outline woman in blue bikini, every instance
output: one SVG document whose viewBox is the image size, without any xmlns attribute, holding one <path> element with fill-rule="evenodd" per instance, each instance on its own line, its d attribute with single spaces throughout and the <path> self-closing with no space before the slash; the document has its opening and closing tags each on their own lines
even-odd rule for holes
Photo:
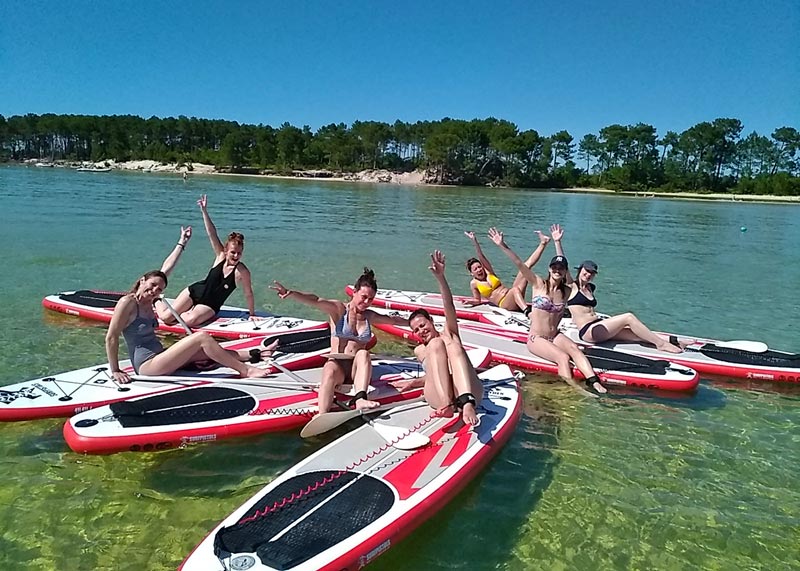
<svg viewBox="0 0 800 571">
<path fill-rule="evenodd" d="M 569 287 L 566 282 L 567 270 L 567 260 L 562 254 L 554 257 L 550 260 L 548 276 L 544 279 L 533 273 L 516 254 L 505 244 L 503 233 L 494 228 L 489 228 L 489 237 L 512 261 L 532 286 L 532 309 L 530 313 L 530 331 L 527 343 L 528 350 L 535 355 L 556 363 L 558 367 L 558 374 L 565 382 L 582 392 L 594 396 L 580 387 L 572 375 L 571 359 L 584 376 L 587 387 L 597 393 L 607 392 L 600 382 L 588 359 L 576 344 L 558 330 L 569 293 Z M 552 227 L 554 235 L 560 231 L 560 227 L 556 225 Z"/>
<path fill-rule="evenodd" d="M 275 290 L 281 299 L 291 298 L 296 301 L 316 308 L 328 314 L 331 328 L 331 357 L 324 366 L 319 395 L 318 409 L 320 413 L 328 412 L 332 405 L 336 388 L 346 382 L 353 382 L 356 392 L 349 404 L 359 409 L 375 408 L 379 403 L 369 400 L 367 392 L 370 383 L 372 370 L 371 355 L 367 347 L 372 338 L 371 323 L 408 325 L 407 319 L 382 315 L 368 309 L 372 303 L 378 288 L 373 271 L 364 267 L 364 272 L 355 283 L 354 292 L 350 301 L 346 303 L 333 299 L 323 299 L 312 293 L 307 293 L 288 289 L 276 280 L 270 288 Z"/>
</svg>

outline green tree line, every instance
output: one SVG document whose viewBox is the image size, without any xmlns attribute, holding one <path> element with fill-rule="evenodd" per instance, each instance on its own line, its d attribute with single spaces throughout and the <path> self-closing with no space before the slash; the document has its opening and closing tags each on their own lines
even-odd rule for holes
<svg viewBox="0 0 800 571">
<path fill-rule="evenodd" d="M 268 170 L 281 173 L 297 169 L 327 169 L 338 172 L 352 172 L 369 168 L 400 170 L 427 169 L 431 179 L 443 183 L 544 188 L 596 187 L 647 192 L 660 190 L 752 194 L 800 195 L 800 134 L 794 127 L 778 127 L 768 137 L 754 132 L 742 137 L 743 124 L 738 119 L 720 118 L 692 126 L 680 134 L 669 130 L 660 138 L 655 127 L 645 124 L 607 126 L 576 141 L 567 130 L 544 136 L 533 129 L 521 130 L 512 122 L 495 118 L 464 120 L 445 118 L 438 121 L 396 122 L 355 121 L 352 125 L 330 123 L 314 131 L 284 123 L 280 127 L 184 117 L 156 117 L 29 114 L 0 118 L 0 159 L 20 161 L 27 159 L 85 161 L 150 159 L 170 163 L 205 163 L 241 171 Z"/>
</svg>

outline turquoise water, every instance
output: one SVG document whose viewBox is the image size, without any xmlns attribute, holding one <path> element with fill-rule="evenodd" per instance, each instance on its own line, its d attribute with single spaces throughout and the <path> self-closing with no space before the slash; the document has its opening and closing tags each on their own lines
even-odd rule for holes
<svg viewBox="0 0 800 571">
<path fill-rule="evenodd" d="M 41 297 L 54 292 L 85 287 L 125 290 L 144 271 L 157 267 L 174 244 L 181 224 L 193 224 L 197 231 L 171 281 L 170 294 L 205 274 L 212 257 L 195 201 L 202 192 L 209 194 L 209 209 L 221 233 L 238 230 L 246 234 L 245 260 L 253 273 L 258 307 L 318 319 L 311 309 L 279 300 L 266 286 L 275 278 L 292 287 L 336 298 L 365 265 L 375 268 L 381 287 L 430 290 L 436 286 L 427 269 L 427 253 L 439 247 L 448 255 L 448 275 L 455 290 L 466 294 L 468 279 L 462 263 L 473 254 L 461 231 L 498 225 L 521 255 L 536 244 L 532 231 L 558 221 L 566 227 L 565 252 L 573 262 L 592 257 L 599 265 L 599 309 L 609 313 L 633 311 L 654 328 L 717 338 L 762 340 L 779 349 L 800 350 L 797 246 L 800 242 L 800 211 L 797 206 L 676 201 L 594 195 L 459 188 L 421 188 L 199 176 L 185 183 L 178 177 L 129 173 L 82 173 L 53 169 L 0 167 L 0 225 L 3 303 L 0 307 L 0 385 L 104 361 L 102 326 L 41 310 Z M 697 394 L 685 397 L 619 396 L 589 403 L 547 377 L 530 376 L 525 388 L 525 413 L 510 444 L 447 508 L 374 563 L 373 569 L 799 569 L 800 512 L 800 387 L 705 378 Z M 61 439 L 61 419 L 0 425 L 0 568 L 152 570 L 173 569 L 216 523 L 269 480 L 334 437 L 304 442 L 295 434 L 277 434 L 151 454 L 94 457 L 72 454 Z M 501 277 L 512 278 L 510 265 L 486 238 L 483 245 Z M 380 349 L 408 355 L 407 346 L 382 336 Z M 230 302 L 244 304 L 239 290 Z"/>
</svg>

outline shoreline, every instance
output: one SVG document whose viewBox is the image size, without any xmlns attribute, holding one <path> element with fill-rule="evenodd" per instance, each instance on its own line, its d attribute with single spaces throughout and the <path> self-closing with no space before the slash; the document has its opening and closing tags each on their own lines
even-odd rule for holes
<svg viewBox="0 0 800 571">
<path fill-rule="evenodd" d="M 190 175 L 212 175 L 298 181 L 333 182 L 379 184 L 431 187 L 457 187 L 458 185 L 440 184 L 429 182 L 429 172 L 420 169 L 410 172 L 394 172 L 383 169 L 368 169 L 354 173 L 343 174 L 323 169 L 295 170 L 292 175 L 220 172 L 214 165 L 198 163 L 181 164 L 175 163 L 164 164 L 158 161 L 148 160 L 117 162 L 113 160 L 93 162 L 74 163 L 65 161 L 52 163 L 31 159 L 20 164 L 39 167 L 81 168 L 103 172 L 110 170 L 135 171 L 146 173 L 177 174 L 186 178 Z M 530 188 L 500 186 L 487 188 L 499 188 L 524 191 L 599 194 L 625 196 L 630 198 L 661 199 L 747 203 L 782 204 L 800 204 L 800 196 L 780 195 L 757 195 L 690 192 L 657 192 L 617 191 L 609 189 L 576 187 L 564 188 Z"/>
</svg>

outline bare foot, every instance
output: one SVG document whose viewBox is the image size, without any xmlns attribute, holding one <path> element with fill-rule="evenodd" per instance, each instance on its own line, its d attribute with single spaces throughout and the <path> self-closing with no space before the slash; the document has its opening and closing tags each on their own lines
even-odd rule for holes
<svg viewBox="0 0 800 571">
<path fill-rule="evenodd" d="M 355 408 L 359 410 L 363 410 L 375 408 L 381 405 L 380 403 L 366 399 L 362 398 L 355 402 Z"/>
<path fill-rule="evenodd" d="M 249 378 L 262 378 L 266 377 L 270 374 L 268 369 L 263 369 L 255 367 L 247 366 L 246 369 L 246 374 L 242 377 Z"/>
<path fill-rule="evenodd" d="M 462 410 L 462 419 L 464 423 L 474 428 L 480 424 L 480 419 L 478 416 L 474 406 L 470 403 L 465 403 Z"/>
<path fill-rule="evenodd" d="M 277 339 L 269 345 L 261 349 L 260 351 L 262 359 L 266 359 L 272 357 L 272 356 L 279 344 L 279 339 Z"/>
<path fill-rule="evenodd" d="M 609 391 L 599 382 L 595 382 L 591 384 L 593 389 L 594 390 L 598 393 L 603 394 L 605 394 Z"/>
<path fill-rule="evenodd" d="M 660 344 L 655 348 L 661 351 L 674 354 L 680 353 L 684 352 L 682 348 L 672 344 L 668 342 L 664 342 Z"/>
</svg>

